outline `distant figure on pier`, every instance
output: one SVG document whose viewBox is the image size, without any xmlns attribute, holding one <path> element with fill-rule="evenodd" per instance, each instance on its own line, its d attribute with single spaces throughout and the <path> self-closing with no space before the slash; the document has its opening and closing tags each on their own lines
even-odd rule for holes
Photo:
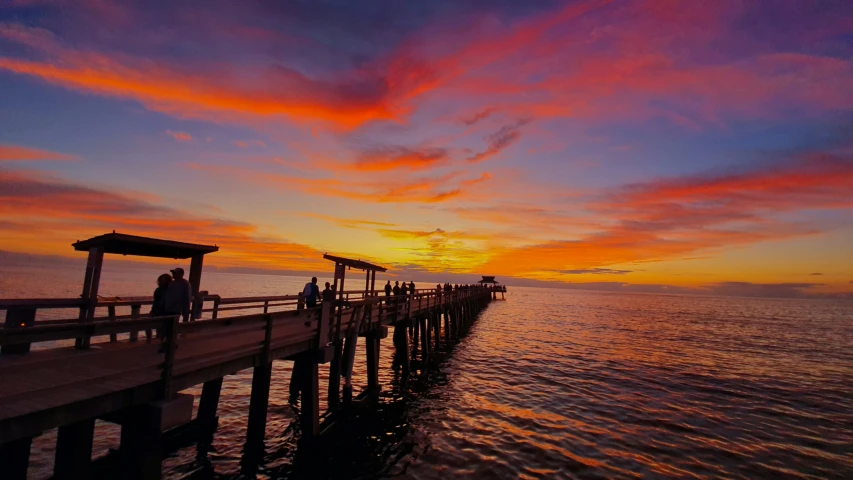
<svg viewBox="0 0 853 480">
<path fill-rule="evenodd" d="M 443 289 L 441 284 L 437 284 L 436 287 L 436 292 L 439 293 L 440 293 Z"/>
<path fill-rule="evenodd" d="M 335 299 L 335 290 L 333 286 L 331 286 L 329 282 L 325 282 L 325 288 L 322 293 L 322 302 L 332 301 L 336 300 Z"/>
<path fill-rule="evenodd" d="M 384 288 L 386 297 L 387 296 L 390 296 L 392 291 L 392 287 L 390 283 L 390 281 L 389 279 Z"/>
<path fill-rule="evenodd" d="M 402 286 L 401 287 L 401 295 L 407 295 L 408 293 L 408 288 L 406 282 L 403 282 Z"/>
<path fill-rule="evenodd" d="M 410 281 L 409 284 L 409 291 L 411 294 L 415 294 L 416 292 L 416 288 L 415 283 L 414 281 Z"/>
<path fill-rule="evenodd" d="M 306 304 L 306 308 L 314 308 L 317 306 L 317 302 L 320 295 L 319 287 L 317 285 L 317 278 L 312 276 L 311 282 L 306 283 L 303 290 L 303 294 Z"/>
<path fill-rule="evenodd" d="M 395 281 L 395 285 L 393 288 L 393 294 L 396 296 L 401 294 L 401 290 L 399 285 L 399 281 Z"/>
<path fill-rule="evenodd" d="M 445 283 L 444 287 L 444 291 L 446 292 L 450 292 L 452 291 L 452 287 L 449 283 Z"/>
<path fill-rule="evenodd" d="M 183 268 L 178 267 L 170 271 L 172 275 L 172 281 L 168 284 L 165 296 L 165 311 L 166 315 L 181 315 L 184 322 L 189 321 L 190 315 L 190 304 L 192 293 L 192 289 L 189 282 L 184 277 L 184 272 Z"/>
</svg>

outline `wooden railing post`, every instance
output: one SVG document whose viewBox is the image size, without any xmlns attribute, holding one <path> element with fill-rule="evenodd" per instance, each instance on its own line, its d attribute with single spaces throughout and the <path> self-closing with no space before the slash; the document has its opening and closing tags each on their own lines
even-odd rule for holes
<svg viewBox="0 0 853 480">
<path fill-rule="evenodd" d="M 221 299 L 222 298 L 218 295 L 217 294 L 214 300 L 214 304 L 212 313 L 211 318 L 215 320 L 218 316 L 218 312 Z"/>
<path fill-rule="evenodd" d="M 298 295 L 297 311 L 302 311 L 305 307 L 305 300 L 303 292 L 300 292 Z"/>
<path fill-rule="evenodd" d="M 116 320 L 116 310 L 114 305 L 109 305 L 108 308 L 108 313 L 109 321 L 112 321 L 111 322 Z M 115 334 L 110 334 L 110 342 L 114 344 L 117 340 L 117 335 Z"/>
<path fill-rule="evenodd" d="M 141 308 L 141 304 L 132 304 L 131 307 L 131 318 L 136 319 L 140 317 Z M 138 340 L 138 330 L 134 330 L 130 332 L 130 341 L 134 342 Z"/>
<path fill-rule="evenodd" d="M 6 312 L 6 318 L 4 328 L 9 329 L 26 328 L 35 324 L 36 308 L 28 307 L 26 308 L 9 308 Z M 30 343 L 22 344 L 10 345 L 0 348 L 0 354 L 25 353 L 30 352 Z"/>
</svg>

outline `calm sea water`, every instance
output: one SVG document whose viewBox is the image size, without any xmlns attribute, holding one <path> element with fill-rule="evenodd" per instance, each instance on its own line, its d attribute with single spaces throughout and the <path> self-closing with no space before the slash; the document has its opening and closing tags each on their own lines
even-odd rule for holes
<svg viewBox="0 0 853 480">
<path fill-rule="evenodd" d="M 296 447 L 295 414 L 286 404 L 290 362 L 276 362 L 267 428 L 266 457 L 257 478 L 362 478 L 385 477 L 425 479 L 472 478 L 678 478 L 701 477 L 758 478 L 853 478 L 853 305 L 849 302 L 621 294 L 510 287 L 506 302 L 492 302 L 459 345 L 440 353 L 431 366 L 402 389 L 390 368 L 390 340 L 383 342 L 381 376 L 383 392 L 377 406 L 364 411 L 310 452 Z M 212 452 L 200 456 L 193 445 L 179 449 L 163 464 L 168 478 L 238 478 L 250 395 L 251 371 L 226 377 L 220 409 L 221 417 Z M 77 296 L 83 268 L 40 268 L 0 267 L 0 297 Z M 305 278 L 205 273 L 201 287 L 224 296 L 290 294 L 300 291 Z M 149 295 L 158 271 L 106 270 L 100 292 L 107 295 Z M 31 477 L 50 477 L 55 433 L 49 432 L 33 441 Z M 118 429 L 110 424 L 97 424 L 96 456 L 118 446 Z M 360 350 L 355 371 L 357 386 L 366 384 L 363 355 Z"/>
</svg>

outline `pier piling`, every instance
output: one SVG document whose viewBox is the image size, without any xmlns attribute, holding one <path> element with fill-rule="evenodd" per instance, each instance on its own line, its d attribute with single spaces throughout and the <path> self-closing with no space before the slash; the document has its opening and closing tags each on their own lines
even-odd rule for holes
<svg viewBox="0 0 853 480">
<path fill-rule="evenodd" d="M 54 469 L 54 478 L 62 480 L 71 479 L 84 479 L 89 478 L 94 434 L 95 419 L 93 418 L 58 427 L 58 430 Z"/>
</svg>

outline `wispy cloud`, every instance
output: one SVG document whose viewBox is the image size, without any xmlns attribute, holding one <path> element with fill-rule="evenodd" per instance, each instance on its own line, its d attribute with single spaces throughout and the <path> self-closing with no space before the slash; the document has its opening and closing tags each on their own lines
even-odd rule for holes
<svg viewBox="0 0 853 480">
<path fill-rule="evenodd" d="M 168 130 L 164 133 L 177 141 L 183 142 L 192 140 L 192 136 L 185 132 Z"/>
<path fill-rule="evenodd" d="M 381 172 L 401 169 L 406 170 L 428 170 L 446 164 L 449 160 L 449 153 L 447 149 L 431 147 L 417 149 L 400 146 L 377 146 L 362 152 L 357 161 L 348 167 L 361 172 Z"/>
<path fill-rule="evenodd" d="M 71 161 L 78 160 L 77 156 L 34 148 L 22 146 L 5 144 L 0 144 L 0 161 Z"/>
<path fill-rule="evenodd" d="M 593 268 L 589 269 L 561 270 L 555 272 L 566 275 L 581 275 L 585 274 L 606 275 L 624 275 L 633 272 L 630 270 L 624 270 L 604 268 Z"/>
<path fill-rule="evenodd" d="M 485 138 L 489 142 L 486 150 L 471 156 L 467 160 L 468 162 L 477 163 L 490 158 L 496 155 L 505 149 L 517 142 L 521 136 L 520 128 L 529 122 L 529 119 L 523 119 L 511 124 L 504 126 L 496 132 Z"/>
<path fill-rule="evenodd" d="M 244 149 L 254 147 L 262 148 L 266 148 L 268 146 L 263 141 L 257 140 L 241 140 L 239 141 L 235 141 L 234 144 L 236 146 Z"/>
</svg>

